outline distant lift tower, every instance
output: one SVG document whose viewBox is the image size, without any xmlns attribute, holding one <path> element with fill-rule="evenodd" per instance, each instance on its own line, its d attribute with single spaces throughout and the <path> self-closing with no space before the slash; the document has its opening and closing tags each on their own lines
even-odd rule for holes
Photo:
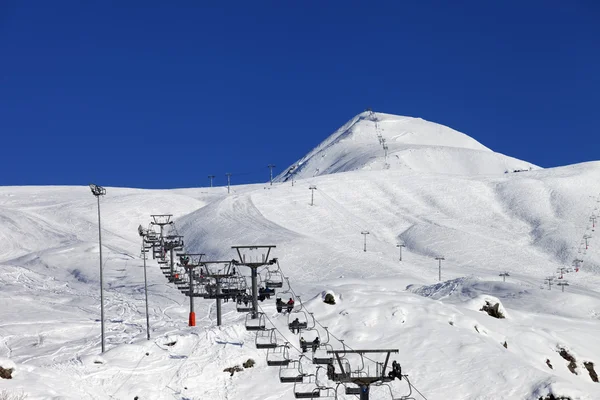
<svg viewBox="0 0 600 400">
<path fill-rule="evenodd" d="M 400 243 L 395 246 L 399 248 L 399 261 L 402 261 L 402 248 L 405 247 L 406 247 L 405 244 Z"/>
<path fill-rule="evenodd" d="M 160 227 L 160 242 L 161 246 L 163 245 L 164 233 L 164 226 L 168 225 L 173 224 L 173 221 L 171 221 L 172 214 L 157 214 L 155 215 L 151 215 L 152 219 L 151 223 L 152 225 L 156 225 Z"/>
<path fill-rule="evenodd" d="M 398 349 L 353 350 L 345 349 L 343 350 L 328 350 L 327 353 L 335 356 L 339 369 L 339 373 L 331 372 L 328 377 L 335 382 L 345 384 L 351 383 L 357 385 L 358 388 L 346 387 L 346 394 L 359 395 L 359 400 L 369 400 L 370 386 L 376 383 L 386 383 L 391 382 L 394 378 L 394 376 L 401 380 L 401 371 L 396 371 L 392 370 L 390 374 L 386 374 L 386 371 L 391 353 L 399 353 Z M 364 360 L 364 354 L 371 353 L 387 353 L 384 363 L 377 363 L 375 373 L 371 375 L 363 370 L 351 371 L 350 364 L 344 359 L 346 354 L 358 354 Z M 334 368 L 332 364 L 329 368 Z"/>
<path fill-rule="evenodd" d="M 440 283 L 442 279 L 441 275 L 442 261 L 442 260 L 446 260 L 445 259 L 444 257 L 436 257 L 436 261 L 437 259 L 439 262 L 439 279 Z"/>
<path fill-rule="evenodd" d="M 245 266 L 251 268 L 252 299 L 252 312 L 251 310 L 252 319 L 258 318 L 258 300 L 257 277 L 257 269 L 264 266 L 276 264 L 278 258 L 268 259 L 272 248 L 276 248 L 276 245 L 254 245 L 252 246 L 233 246 L 231 247 L 237 251 L 240 261 L 234 261 L 234 265 Z M 259 250 L 261 249 L 266 249 L 266 254 L 264 253 L 252 260 L 249 253 L 255 250 Z"/>
<path fill-rule="evenodd" d="M 276 166 L 272 164 L 270 164 L 267 166 L 270 170 L 270 184 L 272 187 L 273 179 L 273 168 L 277 167 Z"/>
<path fill-rule="evenodd" d="M 367 250 L 367 236 L 369 233 L 369 231 L 361 231 L 361 234 L 364 235 L 364 245 L 363 249 L 365 253 Z"/>
</svg>

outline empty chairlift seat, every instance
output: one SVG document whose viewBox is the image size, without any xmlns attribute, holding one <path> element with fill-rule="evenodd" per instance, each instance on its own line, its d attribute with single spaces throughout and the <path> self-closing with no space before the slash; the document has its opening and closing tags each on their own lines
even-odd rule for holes
<svg viewBox="0 0 600 400">
<path fill-rule="evenodd" d="M 323 365 L 333 364 L 333 355 L 326 352 L 329 350 L 333 350 L 332 346 L 327 344 L 321 344 L 313 354 L 313 358 L 312 360 L 314 364 Z"/>
<path fill-rule="evenodd" d="M 303 381 L 303 375 L 300 371 L 300 360 L 292 360 L 286 365 L 280 366 L 279 374 L 279 378 L 281 383 L 294 383 Z"/>
<path fill-rule="evenodd" d="M 321 390 L 316 381 L 316 375 L 311 374 L 309 375 L 303 375 L 302 380 L 294 384 L 294 394 L 295 398 L 311 399 L 316 398 L 320 398 L 320 392 Z"/>
<path fill-rule="evenodd" d="M 283 277 L 282 273 L 278 270 L 269 270 L 266 277 L 265 282 L 265 286 L 268 288 L 282 288 L 283 286 Z"/>
<path fill-rule="evenodd" d="M 267 350 L 266 360 L 268 366 L 286 366 L 290 363 L 288 343 L 280 345 L 274 348 Z"/>
<path fill-rule="evenodd" d="M 256 331 L 255 345 L 257 349 L 272 349 L 278 347 L 276 333 L 274 328 L 262 331 Z"/>
<path fill-rule="evenodd" d="M 265 330 L 266 322 L 265 324 L 266 319 L 264 314 L 262 313 L 258 313 L 256 314 L 256 318 L 252 318 L 252 313 L 248 313 L 246 317 L 246 329 L 249 331 L 256 331 Z"/>
</svg>

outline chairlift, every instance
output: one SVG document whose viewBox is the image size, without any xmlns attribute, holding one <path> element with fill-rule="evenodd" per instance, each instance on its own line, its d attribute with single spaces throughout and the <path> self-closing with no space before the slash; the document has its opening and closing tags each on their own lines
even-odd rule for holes
<svg viewBox="0 0 600 400">
<path fill-rule="evenodd" d="M 334 350 L 332 346 L 326 343 L 321 343 L 315 352 L 313 352 L 312 363 L 318 365 L 326 365 L 333 364 L 334 362 L 333 354 L 328 354 L 327 351 Z"/>
<path fill-rule="evenodd" d="M 262 313 L 258 312 L 256 318 L 252 318 L 252 314 L 251 312 L 247 314 L 246 319 L 245 325 L 247 330 L 250 331 L 256 331 L 265 330 L 266 322 L 265 324 L 266 318 L 266 317 L 264 313 Z"/>
<path fill-rule="evenodd" d="M 300 309 L 300 310 L 296 311 L 292 311 L 292 312 L 288 314 L 288 327 L 292 333 L 299 333 L 300 330 L 312 329 L 315 325 L 314 317 L 311 313 L 310 315 L 312 319 L 312 323 L 313 324 L 309 325 L 309 317 L 306 311 Z"/>
<path fill-rule="evenodd" d="M 236 311 L 239 312 L 249 312 L 253 311 L 253 307 L 251 303 L 251 302 L 246 305 L 244 303 L 236 304 Z"/>
<path fill-rule="evenodd" d="M 308 375 L 304 374 L 301 381 L 294 382 L 294 394 L 295 398 L 302 398 L 307 399 L 320 398 L 320 392 L 321 390 L 316 381 L 316 374 L 310 374 Z"/>
<path fill-rule="evenodd" d="M 345 389 L 345 394 L 348 395 L 360 395 L 361 393 L 361 389 L 360 387 L 350 386 L 346 386 Z"/>
<path fill-rule="evenodd" d="M 289 344 L 285 343 L 274 348 L 268 349 L 266 357 L 268 367 L 269 366 L 286 366 L 290 363 L 289 352 Z"/>
<path fill-rule="evenodd" d="M 281 383 L 294 383 L 303 381 L 303 375 L 300 371 L 300 359 L 298 360 L 292 360 L 286 365 L 280 366 L 279 374 L 279 378 Z"/>
<path fill-rule="evenodd" d="M 342 365 L 343 369 L 343 374 L 342 371 L 337 371 L 337 368 L 339 368 L 338 363 L 332 363 L 327 365 L 326 368 L 327 378 L 332 381 L 339 382 L 349 382 L 351 375 L 350 368 L 350 364 L 348 360 L 344 357 L 340 357 L 340 361 Z"/>
<path fill-rule="evenodd" d="M 273 329 L 257 331 L 256 333 L 255 344 L 257 349 L 272 349 L 278 347 L 275 328 L 271 328 Z"/>
<path fill-rule="evenodd" d="M 280 270 L 272 270 L 268 269 L 267 271 L 267 275 L 265 281 L 265 287 L 270 288 L 282 288 L 283 286 L 283 275 Z"/>
</svg>

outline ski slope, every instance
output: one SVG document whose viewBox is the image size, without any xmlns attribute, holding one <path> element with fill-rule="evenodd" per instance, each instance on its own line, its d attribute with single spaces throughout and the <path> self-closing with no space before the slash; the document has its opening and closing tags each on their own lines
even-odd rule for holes
<svg viewBox="0 0 600 400">
<path fill-rule="evenodd" d="M 589 217 L 599 210 L 600 162 L 504 174 L 511 158 L 494 153 L 464 134 L 420 120 L 377 114 L 384 133 L 410 124 L 394 152 L 405 152 L 411 145 L 423 152 L 439 153 L 434 166 L 415 168 L 378 168 L 367 146 L 356 145 L 343 168 L 326 167 L 313 177 L 314 166 L 299 168 L 293 183 L 283 175 L 273 186 L 262 184 L 234 186 L 230 195 L 223 187 L 168 190 L 109 189 L 101 201 L 105 294 L 106 352 L 100 355 L 100 303 L 96 201 L 87 187 L 0 187 L 0 286 L 0 367 L 14 367 L 13 380 L 1 380 L 0 393 L 25 394 L 28 399 L 155 399 L 269 400 L 294 398 L 294 385 L 279 383 L 279 368 L 266 365 L 266 350 L 255 349 L 255 333 L 245 331 L 245 314 L 237 313 L 233 302 L 223 303 L 223 325 L 217 328 L 214 301 L 196 299 L 197 327 L 187 327 L 189 300 L 165 279 L 154 260 L 148 260 L 150 339 L 146 341 L 143 274 L 137 225 L 148 225 L 152 213 L 171 213 L 189 252 L 205 252 L 207 259 L 233 259 L 236 255 L 230 246 L 270 244 L 293 289 L 317 321 L 314 331 L 302 334 L 326 337 L 328 327 L 332 348 L 342 349 L 340 340 L 353 349 L 391 348 L 414 387 L 411 396 L 416 399 L 538 399 L 550 394 L 577 399 L 600 399 L 600 383 L 593 382 L 584 364 L 592 362 L 600 373 L 600 267 L 600 239 Z M 339 131 L 352 133 L 331 137 L 302 163 L 310 166 L 320 151 L 332 155 L 337 145 L 359 140 L 374 123 L 361 114 Z M 287 329 L 287 316 L 276 312 L 273 299 L 259 304 L 281 341 L 290 343 L 290 358 L 299 358 L 298 336 Z M 371 399 L 399 399 L 411 392 L 406 381 L 371 388 Z M 577 258 L 584 260 L 579 272 L 565 273 L 565 292 L 543 280 Z M 315 374 L 332 393 L 335 385 L 302 356 L 302 371 Z M 506 318 L 496 319 L 479 310 L 487 302 L 498 303 Z M 252 358 L 257 365 L 231 375 L 223 370 Z M 563 349 L 576 358 L 573 374 L 559 352 Z M 321 301 L 326 292 L 335 294 L 337 305 L 328 305 Z M 517 160 L 509 167 L 527 169 L 532 165 Z M 349 357 L 353 369 L 362 367 L 361 359 Z M 591 235 L 588 250 L 582 242 L 583 234 Z M 405 243 L 401 263 L 396 244 Z M 337 399 L 355 399 L 339 390 Z M 439 281 L 438 256 L 444 257 Z M 310 185 L 316 186 L 312 207 Z M 375 367 L 365 359 L 364 371 Z M 367 234 L 367 252 L 363 251 L 365 229 Z M 498 274 L 510 272 L 505 283 Z M 424 128 L 423 138 L 413 133 Z"/>
</svg>

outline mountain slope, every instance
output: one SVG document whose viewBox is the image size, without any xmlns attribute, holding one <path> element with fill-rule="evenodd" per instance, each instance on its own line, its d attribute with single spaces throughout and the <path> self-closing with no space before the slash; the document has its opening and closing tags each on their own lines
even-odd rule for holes
<svg viewBox="0 0 600 400">
<path fill-rule="evenodd" d="M 409 172 L 422 172 L 467 175 L 478 175 L 497 174 L 515 170 L 538 169 L 535 165 L 494 152 L 468 136 L 445 126 L 420 119 L 373 112 L 363 112 L 355 117 L 335 132 L 305 156 L 286 169 L 277 177 L 276 181 L 287 181 L 291 179 L 302 179 L 329 174 L 359 170 L 377 170 L 388 169 Z"/>
</svg>

